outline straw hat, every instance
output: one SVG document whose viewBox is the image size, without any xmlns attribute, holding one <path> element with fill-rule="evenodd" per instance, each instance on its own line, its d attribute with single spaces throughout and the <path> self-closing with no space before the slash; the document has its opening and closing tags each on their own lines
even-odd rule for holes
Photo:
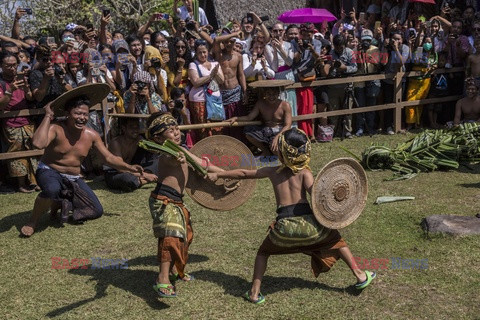
<svg viewBox="0 0 480 320">
<path fill-rule="evenodd" d="M 293 82 L 295 81 L 290 80 L 258 80 L 260 81 L 255 81 L 249 84 L 250 87 L 255 88 L 264 88 L 283 87 L 289 86 L 295 83 Z"/>
<path fill-rule="evenodd" d="M 189 196 L 196 202 L 202 206 L 212 210 L 221 211 L 233 210 L 248 200 L 255 191 L 256 180 L 251 179 L 247 180 L 239 180 L 219 179 L 214 183 L 205 179 L 197 174 L 192 173 L 189 177 L 186 189 Z M 216 135 L 200 140 L 190 151 L 194 154 L 200 157 L 208 157 L 211 165 L 215 165 L 225 170 L 240 169 L 255 169 L 256 167 L 253 155 L 247 146 L 237 139 L 228 136 L 220 135 Z"/>
<path fill-rule="evenodd" d="M 51 105 L 51 108 L 55 115 L 56 116 L 63 116 L 65 112 L 64 109 L 65 104 L 70 100 L 82 96 L 87 96 L 91 103 L 90 108 L 103 101 L 106 97 L 110 91 L 109 85 L 100 83 L 96 83 L 94 84 L 89 84 L 78 87 L 72 90 L 68 91 L 64 93 L 53 101 Z"/>
<path fill-rule="evenodd" d="M 366 173 L 361 165 L 355 160 L 351 158 L 341 158 L 332 161 L 325 165 L 318 174 L 313 185 L 312 198 L 312 205 L 314 214 L 318 222 L 327 228 L 336 229 L 344 228 L 356 220 L 363 210 L 366 204 L 368 190 Z"/>
</svg>

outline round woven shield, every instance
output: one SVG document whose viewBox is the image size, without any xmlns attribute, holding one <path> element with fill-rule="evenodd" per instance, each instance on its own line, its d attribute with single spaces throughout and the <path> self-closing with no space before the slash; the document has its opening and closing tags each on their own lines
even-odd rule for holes
<svg viewBox="0 0 480 320">
<path fill-rule="evenodd" d="M 194 172 L 190 172 L 186 190 L 188 194 L 194 201 L 207 208 L 218 211 L 226 211 L 234 209 L 246 202 L 254 192 L 256 180 L 252 179 L 245 180 L 219 179 L 214 183 L 202 177 Z M 200 157 L 208 157 L 211 165 L 215 165 L 225 170 L 242 169 L 256 169 L 255 159 L 247 146 L 237 139 L 228 136 L 220 135 L 204 138 L 196 144 L 190 151 L 194 154 Z"/>
<path fill-rule="evenodd" d="M 356 220 L 363 210 L 366 204 L 368 190 L 366 174 L 362 166 L 355 160 L 351 158 L 340 158 L 330 162 L 324 166 L 317 176 L 313 185 L 312 198 L 313 212 L 318 222 L 327 228 L 336 229 L 344 228 Z"/>
</svg>

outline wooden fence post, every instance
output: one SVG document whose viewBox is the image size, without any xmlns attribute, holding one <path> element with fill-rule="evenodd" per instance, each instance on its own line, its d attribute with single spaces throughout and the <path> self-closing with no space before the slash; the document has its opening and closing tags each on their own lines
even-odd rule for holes
<svg viewBox="0 0 480 320">
<path fill-rule="evenodd" d="M 403 92 L 402 87 L 402 82 L 404 74 L 404 72 L 398 72 L 395 77 L 394 96 L 395 98 L 394 103 L 397 105 L 394 110 L 394 129 L 395 133 L 397 133 L 401 131 L 401 121 L 402 117 L 401 115 L 403 106 L 401 105 Z"/>
<path fill-rule="evenodd" d="M 109 118 L 110 118 L 109 114 L 107 97 L 101 102 L 103 115 L 104 123 L 104 141 L 106 146 L 108 147 L 108 136 L 110 129 Z"/>
</svg>

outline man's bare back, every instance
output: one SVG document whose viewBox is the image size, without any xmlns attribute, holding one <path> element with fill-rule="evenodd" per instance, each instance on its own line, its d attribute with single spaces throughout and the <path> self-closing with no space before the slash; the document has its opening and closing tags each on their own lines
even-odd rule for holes
<svg viewBox="0 0 480 320">
<path fill-rule="evenodd" d="M 82 162 L 97 139 L 100 140 L 100 137 L 97 132 L 90 128 L 85 127 L 80 131 L 73 133 L 68 133 L 65 123 L 52 124 L 48 132 L 54 137 L 45 150 L 45 152 L 41 159 L 42 162 L 61 173 L 75 175 L 80 175 L 80 167 Z"/>
<path fill-rule="evenodd" d="M 306 195 L 306 191 L 311 191 L 314 179 L 310 170 L 304 169 L 295 175 L 290 169 L 286 168 L 279 172 L 277 172 L 278 167 L 264 168 L 269 171 L 268 176 L 272 184 L 276 198 L 277 206 L 286 206 L 301 203 L 308 203 Z"/>
</svg>

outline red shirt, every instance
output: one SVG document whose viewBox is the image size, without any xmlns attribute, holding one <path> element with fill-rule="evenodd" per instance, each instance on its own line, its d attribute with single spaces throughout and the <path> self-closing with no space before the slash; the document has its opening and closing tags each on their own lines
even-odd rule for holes
<svg viewBox="0 0 480 320">
<path fill-rule="evenodd" d="M 15 111 L 19 110 L 28 109 L 28 104 L 23 89 L 18 89 L 12 92 L 11 98 L 7 106 L 5 107 L 4 112 L 11 111 Z M 4 122 L 5 126 L 10 127 L 16 128 L 24 126 L 30 123 L 28 117 L 12 117 L 10 118 L 4 118 Z M 5 94 L 2 86 L 0 84 L 0 98 L 2 98 Z M 10 91 L 10 83 L 3 80 L 6 86 L 7 91 Z"/>
</svg>

